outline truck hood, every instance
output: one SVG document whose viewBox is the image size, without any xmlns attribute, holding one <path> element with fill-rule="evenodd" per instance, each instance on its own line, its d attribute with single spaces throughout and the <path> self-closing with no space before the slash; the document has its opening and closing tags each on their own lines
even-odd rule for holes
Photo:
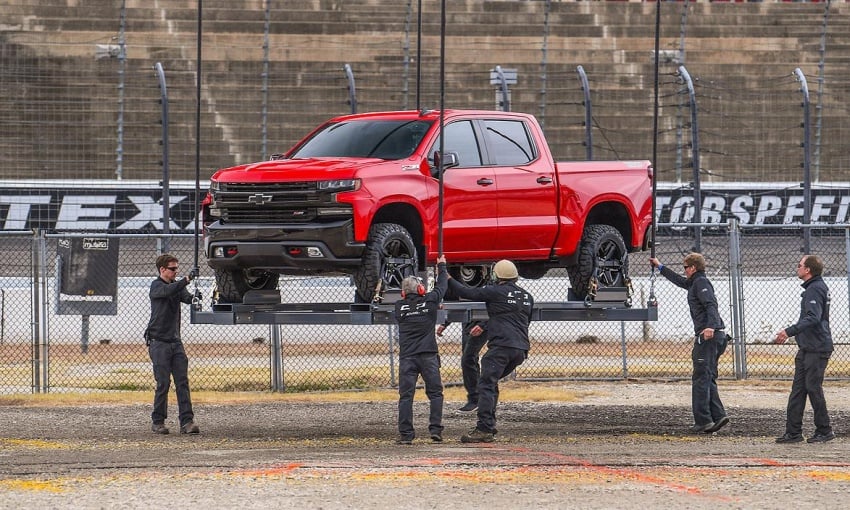
<svg viewBox="0 0 850 510">
<path fill-rule="evenodd" d="M 353 178 L 360 169 L 388 163 L 384 160 L 372 158 L 367 159 L 359 158 L 311 158 L 309 159 L 288 159 L 264 161 L 220 170 L 215 173 L 211 179 L 219 182 L 278 182 Z"/>
</svg>

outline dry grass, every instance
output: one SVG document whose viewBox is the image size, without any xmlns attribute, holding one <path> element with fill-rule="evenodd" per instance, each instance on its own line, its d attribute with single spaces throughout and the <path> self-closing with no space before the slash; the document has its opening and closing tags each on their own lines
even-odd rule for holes
<svg viewBox="0 0 850 510">
<path fill-rule="evenodd" d="M 194 404 L 241 404 L 275 402 L 329 402 L 396 401 L 398 397 L 397 389 L 370 389 L 361 390 L 291 393 L 280 393 L 264 391 L 250 392 L 227 392 L 193 391 L 192 398 Z M 15 406 L 38 407 L 105 405 L 115 405 L 150 404 L 153 392 L 136 391 L 84 393 L 79 392 L 35 394 L 0 395 L 0 406 Z M 507 381 L 500 385 L 500 401 L 539 401 L 570 402 L 578 400 L 583 396 L 596 394 L 593 390 L 579 392 L 566 389 L 561 383 L 535 383 Z M 461 387 L 448 387 L 443 391 L 446 401 L 465 401 L 465 390 Z M 416 394 L 416 400 L 426 400 L 425 391 L 420 389 Z"/>
</svg>

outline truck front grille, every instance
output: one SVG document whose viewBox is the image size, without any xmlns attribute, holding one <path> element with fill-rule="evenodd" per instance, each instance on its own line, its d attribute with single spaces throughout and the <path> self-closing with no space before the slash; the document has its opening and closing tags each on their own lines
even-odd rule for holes
<svg viewBox="0 0 850 510">
<path fill-rule="evenodd" d="M 215 207 L 219 210 L 221 223 L 307 223 L 337 220 L 351 214 L 343 215 L 320 214 L 320 209 L 333 206 L 335 210 L 346 206 L 333 201 L 333 193 L 317 189 L 316 182 L 294 182 L 290 183 L 220 183 L 218 189 L 212 191 Z"/>
</svg>

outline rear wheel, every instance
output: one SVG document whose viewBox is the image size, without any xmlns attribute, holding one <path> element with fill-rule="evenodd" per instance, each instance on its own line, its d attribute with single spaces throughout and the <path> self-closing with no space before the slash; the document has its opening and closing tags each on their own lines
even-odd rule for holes
<svg viewBox="0 0 850 510">
<path fill-rule="evenodd" d="M 357 301 L 371 302 L 375 295 L 379 281 L 381 283 L 381 291 L 400 289 L 402 280 L 406 277 L 415 275 L 419 265 L 417 251 L 411 235 L 403 226 L 392 223 L 379 223 L 371 227 L 360 267 L 354 273 L 354 280 L 356 287 Z"/>
<path fill-rule="evenodd" d="M 585 228 L 579 251 L 578 264 L 567 267 L 573 292 L 581 299 L 585 299 L 588 295 L 589 289 L 592 283 L 600 287 L 619 287 L 624 286 L 628 273 L 628 258 L 624 240 L 618 230 L 611 225 L 590 225 Z"/>
<path fill-rule="evenodd" d="M 216 288 L 218 295 L 218 302 L 223 303 L 242 303 L 245 293 L 251 290 L 273 290 L 277 288 L 279 278 L 278 274 L 256 269 L 239 269 L 233 270 L 215 269 Z"/>
<path fill-rule="evenodd" d="M 471 287 L 479 287 L 484 285 L 490 280 L 491 266 L 463 265 L 458 266 L 449 266 L 448 271 L 453 278 Z"/>
</svg>

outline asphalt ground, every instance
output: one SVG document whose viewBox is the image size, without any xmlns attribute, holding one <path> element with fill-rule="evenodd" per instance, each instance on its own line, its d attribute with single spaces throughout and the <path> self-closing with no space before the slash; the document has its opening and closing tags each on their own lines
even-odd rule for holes
<svg viewBox="0 0 850 510">
<path fill-rule="evenodd" d="M 733 422 L 716 434 L 690 434 L 689 383 L 625 382 L 503 383 L 496 441 L 490 444 L 462 444 L 458 437 L 474 425 L 474 414 L 457 411 L 463 401 L 458 389 L 447 389 L 444 443 L 435 445 L 425 435 L 428 407 L 422 389 L 417 392 L 415 424 L 422 435 L 410 446 L 395 445 L 396 396 L 391 392 L 296 395 L 252 394 L 228 395 L 198 394 L 195 398 L 196 418 L 202 430 L 200 435 L 153 435 L 149 429 L 150 405 L 143 394 L 100 396 L 1 397 L 0 402 L 0 508 L 199 508 L 492 508 L 753 508 L 793 507 L 844 508 L 850 489 L 850 442 L 844 428 L 850 417 L 850 393 L 846 384 L 826 382 L 826 393 L 837 438 L 829 443 L 779 445 L 773 439 L 783 432 L 784 409 L 789 383 L 722 382 L 721 393 Z M 804 434 L 812 434 L 811 411 L 807 409 Z M 176 433 L 174 396 L 168 424 Z"/>
</svg>

